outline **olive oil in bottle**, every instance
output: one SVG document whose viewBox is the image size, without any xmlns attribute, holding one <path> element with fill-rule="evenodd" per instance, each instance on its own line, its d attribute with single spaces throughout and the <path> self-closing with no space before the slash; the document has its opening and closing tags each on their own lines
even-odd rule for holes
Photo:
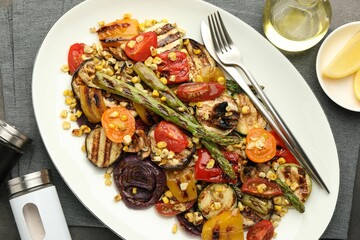
<svg viewBox="0 0 360 240">
<path fill-rule="evenodd" d="M 266 2 L 263 14 L 263 26 L 266 37 L 277 47 L 286 51 L 293 52 L 297 52 L 306 50 L 317 44 L 326 34 L 329 28 L 332 13 L 330 4 L 328 0 L 266 0 Z"/>
</svg>

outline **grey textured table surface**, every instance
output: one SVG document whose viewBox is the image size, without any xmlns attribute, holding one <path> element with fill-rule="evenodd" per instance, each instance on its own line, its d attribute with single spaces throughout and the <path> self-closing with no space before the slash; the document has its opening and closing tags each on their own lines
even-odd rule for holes
<svg viewBox="0 0 360 240">
<path fill-rule="evenodd" d="M 31 102 L 31 74 L 36 54 L 46 34 L 58 18 L 72 7 L 81 2 L 81 0 L 0 0 L 0 85 L 2 89 L 0 93 L 0 117 L 10 123 L 14 125 L 31 137 L 34 141 L 12 172 L 12 177 L 46 168 L 53 168 L 53 173 L 60 198 L 73 239 L 118 239 L 118 237 L 105 227 L 83 207 L 62 180 L 49 159 L 37 129 Z M 302 75 L 311 88 L 321 104 L 328 119 L 337 144 L 340 163 L 340 190 L 336 209 L 332 219 L 322 238 L 327 239 L 360 239 L 359 217 L 360 213 L 360 183 L 354 187 L 358 158 L 360 139 L 360 114 L 348 111 L 340 107 L 327 98 L 318 83 L 315 71 L 315 60 L 320 44 L 303 53 L 294 55 L 286 55 Z M 207 1 L 222 8 L 241 19 L 262 34 L 262 10 L 265 1 L 251 0 L 231 0 L 221 1 L 209 0 Z M 330 31 L 346 23 L 354 21 L 360 21 L 360 0 L 355 0 L 332 0 L 333 16 Z M 7 191 L 4 184 L 0 187 L 0 239 L 19 239 L 16 227 L 8 201 Z M 350 211 L 354 197 L 354 212 Z"/>
</svg>

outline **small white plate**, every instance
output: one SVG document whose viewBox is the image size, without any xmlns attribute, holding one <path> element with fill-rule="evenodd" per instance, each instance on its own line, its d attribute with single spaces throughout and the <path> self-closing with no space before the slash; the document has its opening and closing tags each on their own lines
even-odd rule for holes
<svg viewBox="0 0 360 240">
<path fill-rule="evenodd" d="M 353 86 L 353 75 L 339 79 L 333 79 L 323 76 L 322 73 L 324 69 L 341 49 L 345 46 L 346 43 L 360 31 L 360 21 L 356 22 L 352 22 L 344 25 L 340 27 L 335 30 L 325 39 L 320 48 L 317 57 L 316 66 L 317 76 L 320 84 L 324 91 L 328 96 L 331 99 L 336 103 L 342 107 L 349 110 L 360 112 L 360 100 L 357 99 L 354 93 Z"/>
</svg>

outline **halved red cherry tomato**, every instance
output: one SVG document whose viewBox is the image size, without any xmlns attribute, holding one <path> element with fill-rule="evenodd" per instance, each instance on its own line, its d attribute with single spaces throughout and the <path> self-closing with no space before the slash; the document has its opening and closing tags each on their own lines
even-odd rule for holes
<svg viewBox="0 0 360 240">
<path fill-rule="evenodd" d="M 223 85 L 213 82 L 193 82 L 191 83 L 185 83 L 179 86 L 177 90 L 177 95 L 181 101 L 186 102 L 194 102 L 210 100 L 214 99 L 221 95 L 225 90 L 225 88 Z"/>
<path fill-rule="evenodd" d="M 159 214 L 163 215 L 164 216 L 174 216 L 180 213 L 188 210 L 193 206 L 196 201 L 196 199 L 191 201 L 182 203 L 178 202 L 172 203 L 164 203 L 163 201 L 159 201 L 156 203 L 155 204 L 155 208 Z"/>
<path fill-rule="evenodd" d="M 247 193 L 256 196 L 266 198 L 273 198 L 271 197 L 282 195 L 282 191 L 281 189 L 276 183 L 269 181 L 266 179 L 255 177 L 253 177 L 248 179 L 242 184 L 241 190 L 245 193 Z M 259 192 L 259 188 L 261 188 L 264 190 L 261 192 Z"/>
<path fill-rule="evenodd" d="M 287 163 L 294 163 L 299 165 L 299 163 L 297 160 L 290 151 L 285 145 L 275 131 L 270 131 L 273 136 L 275 137 L 277 146 L 276 156 L 278 157 L 282 157 L 285 159 Z"/>
<path fill-rule="evenodd" d="M 157 36 L 155 32 L 146 32 L 138 35 L 134 37 L 130 40 L 127 43 L 124 50 L 127 56 L 133 60 L 136 61 L 144 61 L 149 57 L 151 56 L 151 47 L 157 48 Z"/>
<path fill-rule="evenodd" d="M 248 133 L 246 139 L 246 147 L 245 151 L 248 158 L 252 161 L 258 163 L 260 163 L 268 161 L 274 157 L 276 153 L 276 140 L 272 134 L 266 130 L 261 128 L 252 128 Z"/>
<path fill-rule="evenodd" d="M 188 140 L 185 134 L 175 125 L 169 122 L 165 121 L 161 121 L 156 127 L 154 133 L 155 141 L 158 142 L 162 141 L 166 142 L 167 146 L 167 149 L 176 153 L 183 151 L 188 145 Z"/>
<path fill-rule="evenodd" d="M 261 220 L 250 228 L 247 234 L 246 239 L 249 240 L 271 240 L 274 234 L 274 228 L 271 222 L 267 220 Z"/>
<path fill-rule="evenodd" d="M 71 75 L 76 71 L 83 61 L 82 58 L 82 54 L 84 54 L 84 48 L 85 44 L 83 43 L 76 43 L 72 45 L 71 44 L 68 54 L 68 64 L 69 70 Z"/>
<path fill-rule="evenodd" d="M 189 81 L 189 66 L 186 53 L 179 51 L 167 51 L 157 55 L 162 61 L 158 66 L 157 72 L 158 71 L 159 72 L 161 77 L 165 77 L 168 81 L 167 80 L 167 84 L 180 83 L 184 82 Z"/>
<path fill-rule="evenodd" d="M 209 182 L 221 183 L 232 182 L 232 181 L 236 182 L 238 180 L 232 180 L 226 177 L 226 175 L 223 170 L 219 167 L 210 167 L 212 168 L 207 167 L 208 162 L 212 159 L 210 152 L 206 149 L 205 148 L 201 148 L 197 150 L 197 154 L 198 158 L 195 165 L 195 179 L 199 180 L 203 180 Z M 229 154 L 231 152 L 224 152 L 224 157 L 228 160 L 234 162 L 236 161 L 235 156 L 233 156 Z M 233 166 L 235 172 L 237 172 L 236 167 L 237 169 L 237 164 Z"/>
</svg>

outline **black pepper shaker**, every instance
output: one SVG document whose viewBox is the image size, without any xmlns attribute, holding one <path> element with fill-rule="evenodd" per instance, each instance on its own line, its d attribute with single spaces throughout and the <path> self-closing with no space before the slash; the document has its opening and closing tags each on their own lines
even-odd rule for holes
<svg viewBox="0 0 360 240">
<path fill-rule="evenodd" d="M 26 144 L 32 140 L 29 138 L 14 127 L 11 126 L 4 121 L 0 120 L 0 183 L 1 185 L 15 164 L 21 156 L 23 154 L 23 150 Z"/>
</svg>

